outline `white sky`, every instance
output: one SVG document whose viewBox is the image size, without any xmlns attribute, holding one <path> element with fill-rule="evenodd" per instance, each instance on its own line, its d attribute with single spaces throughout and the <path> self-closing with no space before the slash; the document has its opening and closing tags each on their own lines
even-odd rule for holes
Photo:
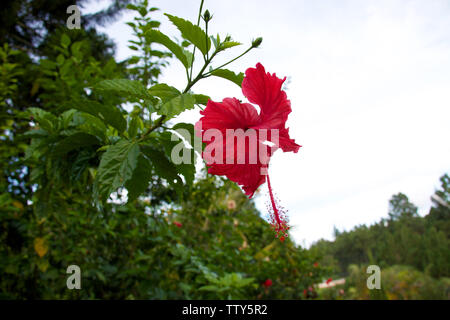
<svg viewBox="0 0 450 320">
<path fill-rule="evenodd" d="M 290 76 L 287 94 L 293 110 L 287 123 L 291 137 L 303 146 L 298 154 L 277 152 L 272 158 L 269 172 L 272 184 L 283 206 L 289 210 L 293 239 L 305 246 L 321 238 L 332 239 L 333 227 L 348 230 L 359 224 L 371 224 L 387 216 L 388 202 L 393 194 L 403 192 L 418 206 L 421 215 L 428 213 L 431 195 L 439 185 L 439 177 L 450 170 L 450 2 L 446 0 L 399 1 L 391 0 L 340 0 L 269 1 L 261 0 L 206 0 L 204 7 L 214 15 L 209 27 L 212 34 L 229 35 L 245 44 L 219 56 L 216 66 L 241 53 L 255 37 L 261 36 L 265 39 L 260 47 L 227 67 L 232 70 L 240 72 L 261 62 L 269 72 L 276 72 L 279 77 Z M 180 37 L 176 29 L 161 12 L 166 12 L 196 22 L 199 0 L 157 0 L 149 2 L 162 10 L 153 17 L 162 22 L 161 30 L 170 35 Z M 217 102 L 228 96 L 245 100 L 238 86 L 224 80 L 211 77 L 193 87 L 194 92 L 206 94 Z M 120 61 L 133 53 L 126 46 L 132 29 L 123 23 L 132 20 L 132 15 L 125 13 L 120 20 L 102 30 L 117 43 L 117 57 Z M 183 90 L 186 84 L 185 73 L 181 63 L 174 60 L 160 81 Z M 198 109 L 181 115 L 180 120 L 193 123 L 199 119 Z M 103 8 L 107 1 L 95 1 L 82 13 Z M 266 210 L 264 195 L 256 199 L 257 206 L 263 214 Z"/>
</svg>

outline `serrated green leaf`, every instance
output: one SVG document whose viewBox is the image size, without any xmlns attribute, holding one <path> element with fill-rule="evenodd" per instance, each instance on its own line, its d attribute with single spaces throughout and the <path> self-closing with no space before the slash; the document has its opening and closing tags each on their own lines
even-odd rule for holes
<svg viewBox="0 0 450 320">
<path fill-rule="evenodd" d="M 211 75 L 223 78 L 233 82 L 234 83 L 241 87 L 243 79 L 244 79 L 244 75 L 242 72 L 238 74 L 234 73 L 234 72 L 227 69 L 216 69 L 218 70 L 213 70 L 211 73 Z"/>
<path fill-rule="evenodd" d="M 146 31 L 145 35 L 148 40 L 153 42 L 158 43 L 164 46 L 174 54 L 180 62 L 184 65 L 186 69 L 189 68 L 189 63 L 187 58 L 183 51 L 182 47 L 181 47 L 169 38 L 169 37 L 157 30 L 152 29 Z"/>
<path fill-rule="evenodd" d="M 184 38 L 188 40 L 198 48 L 205 56 L 209 51 L 211 45 L 211 42 L 204 31 L 199 27 L 193 24 L 189 21 L 183 19 L 166 13 L 166 15 L 169 19 L 179 30 Z"/>
<path fill-rule="evenodd" d="M 49 134 L 46 130 L 42 129 L 33 129 L 26 132 L 19 136 L 19 138 L 40 138 L 47 137 Z"/>
<path fill-rule="evenodd" d="M 152 168 L 149 160 L 141 153 L 138 158 L 138 162 L 130 180 L 125 183 L 125 186 L 128 191 L 128 201 L 132 201 L 134 200 L 147 189 L 150 180 L 152 176 Z"/>
<path fill-rule="evenodd" d="M 181 113 L 186 110 L 194 108 L 195 101 L 196 101 L 194 96 L 190 94 L 181 94 L 171 99 L 163 104 L 159 109 L 157 113 L 161 115 L 165 115 L 167 118 L 171 118 Z"/>
<path fill-rule="evenodd" d="M 131 179 L 138 162 L 138 157 L 140 153 L 140 149 L 138 143 L 122 139 L 115 144 L 108 148 L 106 152 L 102 156 L 94 184 L 94 190 L 97 197 L 104 199 L 108 198 L 111 193 L 115 191 L 120 187 L 125 185 L 127 181 Z"/>
<path fill-rule="evenodd" d="M 237 46 L 243 44 L 235 41 L 225 41 L 227 42 L 220 43 L 220 50 L 223 50 Z"/>
<path fill-rule="evenodd" d="M 149 95 L 156 96 L 160 98 L 164 101 L 167 101 L 181 94 L 181 92 L 175 88 L 163 83 L 159 84 L 157 84 L 151 87 L 148 91 Z"/>
<path fill-rule="evenodd" d="M 104 80 L 99 82 L 95 87 L 98 90 L 108 91 L 123 95 L 127 95 L 141 99 L 148 99 L 149 95 L 146 89 L 142 83 L 138 81 L 131 80 L 125 79 L 114 79 L 110 80 Z"/>
<path fill-rule="evenodd" d="M 100 103 L 92 100 L 83 99 L 70 103 L 70 107 L 77 110 L 85 112 L 97 117 L 102 120 L 116 129 L 120 132 L 122 132 L 127 128 L 127 123 L 120 109 L 115 106 Z"/>
</svg>

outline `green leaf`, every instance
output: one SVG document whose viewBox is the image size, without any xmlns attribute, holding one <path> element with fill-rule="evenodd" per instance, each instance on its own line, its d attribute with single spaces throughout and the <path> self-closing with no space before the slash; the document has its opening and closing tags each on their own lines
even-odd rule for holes
<svg viewBox="0 0 450 320">
<path fill-rule="evenodd" d="M 211 45 L 211 42 L 204 31 L 199 27 L 193 24 L 189 21 L 183 19 L 166 13 L 166 15 L 169 19 L 179 30 L 184 38 L 188 40 L 198 48 L 205 56 L 209 51 Z"/>
<path fill-rule="evenodd" d="M 58 125 L 58 118 L 51 113 L 46 111 L 39 108 L 32 107 L 27 109 L 27 112 L 38 122 L 40 127 L 49 132 L 53 132 L 53 129 L 56 129 Z"/>
<path fill-rule="evenodd" d="M 128 130 L 128 136 L 129 138 L 133 138 L 137 136 L 138 132 L 143 129 L 143 123 L 141 119 L 138 115 L 134 114 L 131 119 Z"/>
<path fill-rule="evenodd" d="M 100 144 L 100 140 L 96 136 L 83 132 L 78 132 L 71 135 L 61 140 L 55 144 L 52 150 L 52 156 L 60 156 L 66 154 L 71 151 L 75 149 L 92 145 Z"/>
<path fill-rule="evenodd" d="M 241 87 L 243 79 L 244 79 L 244 75 L 242 72 L 238 74 L 234 73 L 234 72 L 227 69 L 216 69 L 218 70 L 213 70 L 211 73 L 211 75 L 223 78 L 233 82 L 239 86 L 240 87 Z"/>
<path fill-rule="evenodd" d="M 146 31 L 145 35 L 147 39 L 153 42 L 158 43 L 164 46 L 174 54 L 180 62 L 184 65 L 187 70 L 190 66 L 189 62 L 182 48 L 177 44 L 169 38 L 169 37 L 157 30 L 152 29 L 147 31 Z"/>
<path fill-rule="evenodd" d="M 147 189 L 150 180 L 152 176 L 152 168 L 149 160 L 145 155 L 141 153 L 138 158 L 138 162 L 136 168 L 133 173 L 131 179 L 126 182 L 125 186 L 128 191 L 128 200 L 129 202 L 134 200 Z"/>
<path fill-rule="evenodd" d="M 183 49 L 182 49 L 184 54 L 186 57 L 188 64 L 188 68 L 192 67 L 193 61 L 194 61 L 194 57 L 193 53 L 187 50 Z"/>
<path fill-rule="evenodd" d="M 151 146 L 147 145 L 141 145 L 141 150 L 148 158 L 152 164 L 155 170 L 156 174 L 163 178 L 167 180 L 170 185 L 177 191 L 177 193 L 181 194 L 183 185 L 181 179 L 178 175 L 175 165 L 169 160 L 163 152 Z"/>
<path fill-rule="evenodd" d="M 165 115 L 167 118 L 171 118 L 181 113 L 186 110 L 194 108 L 195 102 L 196 101 L 194 96 L 190 94 L 181 94 L 171 99 L 163 104 L 159 109 L 157 113 L 161 115 Z"/>
<path fill-rule="evenodd" d="M 71 40 L 69 36 L 65 34 L 63 34 L 61 38 L 61 41 L 60 42 L 62 47 L 67 48 L 68 48 L 71 42 Z"/>
<path fill-rule="evenodd" d="M 164 101 L 167 101 L 181 94 L 181 92 L 175 88 L 163 83 L 159 84 L 157 84 L 151 87 L 148 91 L 149 95 L 156 96 L 160 98 Z"/>
<path fill-rule="evenodd" d="M 17 136 L 20 138 L 41 138 L 48 137 L 48 135 L 49 135 L 47 131 L 43 129 L 31 129 L 22 134 L 23 135 Z"/>
<path fill-rule="evenodd" d="M 195 170 L 196 156 L 193 148 L 194 144 L 194 138 L 192 135 L 194 128 L 192 124 L 180 123 L 172 128 L 185 139 L 189 143 L 192 148 L 187 147 L 182 139 L 177 135 L 171 132 L 165 132 L 160 135 L 161 144 L 164 146 L 166 155 L 171 159 L 175 166 L 178 173 L 183 175 L 187 184 L 192 185 L 195 176 L 196 168 Z M 174 156 L 180 157 L 178 160 L 182 163 L 176 163 Z M 188 157 L 185 164 L 183 160 L 184 155 Z M 173 156 L 171 152 L 176 152 Z"/>
<path fill-rule="evenodd" d="M 206 106 L 208 101 L 210 100 L 210 97 L 206 95 L 198 94 L 194 94 L 195 102 L 197 104 L 201 104 Z"/>
<path fill-rule="evenodd" d="M 100 103 L 92 100 L 82 99 L 83 100 L 78 100 L 70 104 L 70 107 L 90 114 L 97 117 L 102 120 L 116 129 L 121 133 L 126 129 L 127 123 L 122 113 L 118 107 L 110 105 Z"/>
<path fill-rule="evenodd" d="M 108 198 L 110 194 L 125 184 L 131 179 L 138 162 L 138 157 L 140 153 L 140 149 L 137 143 L 123 139 L 121 139 L 115 144 L 108 148 L 106 152 L 102 156 L 94 184 L 94 192 L 97 197 L 103 199 Z"/>
<path fill-rule="evenodd" d="M 143 99 L 148 99 L 149 95 L 146 89 L 141 82 L 125 79 L 113 79 L 111 80 L 104 80 L 99 82 L 95 87 L 96 89 L 104 91 L 110 91 L 119 94 L 123 95 L 127 95 L 138 98 Z"/>
<path fill-rule="evenodd" d="M 217 38 L 213 36 L 210 36 L 210 38 L 213 43 L 215 48 L 217 49 L 219 42 L 220 44 L 219 35 L 217 35 Z"/>
<path fill-rule="evenodd" d="M 102 120 L 90 114 L 82 112 L 77 111 L 73 115 L 70 124 L 72 126 L 74 126 L 79 130 L 94 136 L 96 136 L 102 140 L 106 140 L 107 138 L 106 132 L 107 130 Z"/>
<path fill-rule="evenodd" d="M 243 44 L 235 41 L 225 41 L 227 42 L 220 43 L 219 47 L 221 51 L 222 50 L 223 50 L 237 46 Z"/>
<path fill-rule="evenodd" d="M 81 150 L 77 155 L 75 159 L 71 165 L 70 172 L 70 179 L 73 183 L 79 180 L 82 174 L 89 165 L 90 160 L 94 158 L 95 158 L 96 154 L 93 150 Z"/>
</svg>

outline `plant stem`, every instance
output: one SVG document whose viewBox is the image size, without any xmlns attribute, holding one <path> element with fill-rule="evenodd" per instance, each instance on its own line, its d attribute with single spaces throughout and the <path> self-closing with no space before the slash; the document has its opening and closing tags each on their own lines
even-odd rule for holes
<svg viewBox="0 0 450 320">
<path fill-rule="evenodd" d="M 204 77 L 207 77 L 211 76 L 212 73 L 217 70 L 220 69 L 229 64 L 240 58 L 250 51 L 253 47 L 250 47 L 244 52 L 240 55 L 231 60 L 224 64 L 206 73 L 205 73 Z"/>
<path fill-rule="evenodd" d="M 192 78 L 193 66 L 193 65 L 195 58 L 195 54 L 196 48 L 194 45 L 193 53 L 192 66 L 191 64 L 190 74 L 188 78 L 188 82 L 190 82 Z M 199 26 L 200 22 L 202 9 L 204 1 L 205 0 L 201 0 L 201 2 L 198 15 L 197 26 Z"/>
</svg>

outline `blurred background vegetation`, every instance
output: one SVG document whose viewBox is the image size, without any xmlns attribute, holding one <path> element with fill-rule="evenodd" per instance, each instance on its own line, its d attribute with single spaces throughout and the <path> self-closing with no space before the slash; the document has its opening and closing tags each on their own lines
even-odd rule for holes
<svg viewBox="0 0 450 320">
<path fill-rule="evenodd" d="M 433 206 L 428 215 L 420 218 L 415 207 L 404 194 L 394 195 L 390 203 L 389 218 L 371 226 L 359 226 L 347 232 L 335 231 L 335 241 L 320 240 L 308 249 L 298 246 L 288 238 L 283 243 L 275 238 L 270 227 L 253 205 L 232 182 L 200 172 L 194 182 L 178 191 L 153 169 L 149 169 L 150 182 L 142 196 L 124 201 L 118 192 L 115 199 L 99 206 L 92 198 L 95 175 L 100 162 L 101 139 L 108 139 L 88 109 L 74 116 L 71 108 L 96 94 L 85 89 L 104 79 L 125 78 L 141 80 L 146 86 L 155 83 L 169 62 L 171 53 L 151 49 L 139 29 L 131 27 L 144 50 L 128 60 L 117 63 L 114 58 L 114 44 L 103 35 L 96 32 L 96 26 L 108 24 L 125 9 L 129 1 L 113 1 L 108 9 L 82 18 L 82 30 L 67 30 L 67 6 L 87 1 L 7 1 L 3 2 L 0 31 L 0 171 L 0 298 L 7 299 L 443 299 L 449 299 L 450 233 L 450 178 L 445 174 L 441 180 L 441 187 L 433 196 Z M 135 105 L 132 111 L 125 111 L 121 97 L 103 95 L 101 103 L 115 106 L 131 131 L 139 130 L 132 123 L 144 111 Z M 371 264 L 380 265 L 382 272 L 382 290 L 367 290 L 366 267 Z M 82 269 L 82 290 L 68 290 L 66 268 L 74 263 Z M 152 11 L 144 1 L 129 9 L 140 12 L 140 22 L 157 29 L 159 22 L 150 19 Z M 75 140 L 60 141 L 76 126 L 84 131 L 75 133 L 82 139 L 87 132 L 98 139 L 81 145 Z M 37 107 L 49 113 L 39 114 L 39 130 L 27 111 L 31 107 Z M 344 284 L 319 288 L 318 284 L 330 279 L 346 279 Z M 53 133 L 50 137 L 40 128 Z"/>
</svg>

